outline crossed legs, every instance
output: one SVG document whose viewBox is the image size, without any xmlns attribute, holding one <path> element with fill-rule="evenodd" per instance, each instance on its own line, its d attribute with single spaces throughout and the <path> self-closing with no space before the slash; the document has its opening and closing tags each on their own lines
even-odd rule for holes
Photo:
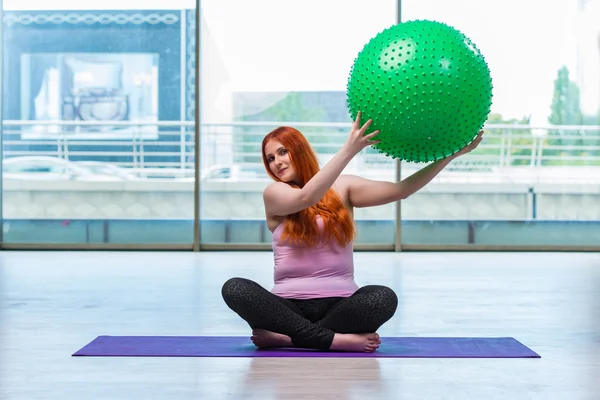
<svg viewBox="0 0 600 400">
<path fill-rule="evenodd" d="M 390 289 L 384 286 L 370 285 L 361 288 L 348 298 L 338 298 L 316 299 L 309 301 L 311 308 L 323 308 L 323 312 L 311 312 L 307 317 L 307 309 L 303 310 L 302 301 L 287 299 L 275 295 L 253 281 L 243 278 L 232 278 L 222 286 L 222 295 L 227 305 L 250 325 L 253 331 L 256 344 L 286 345 L 288 340 L 296 347 L 325 350 L 372 351 L 377 348 L 380 342 L 376 331 L 395 314 L 398 302 L 396 294 Z M 315 315 L 319 315 L 319 319 L 315 320 Z"/>
</svg>

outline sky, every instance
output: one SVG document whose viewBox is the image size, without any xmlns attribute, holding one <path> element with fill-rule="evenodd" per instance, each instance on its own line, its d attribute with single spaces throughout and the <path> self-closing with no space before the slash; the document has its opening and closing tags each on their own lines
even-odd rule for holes
<svg viewBox="0 0 600 400">
<path fill-rule="evenodd" d="M 228 85 L 232 91 L 272 91 L 345 90 L 349 72 L 354 59 L 363 46 L 378 33 L 396 23 L 396 2 L 392 0 L 365 0 L 361 1 L 325 0 L 283 1 L 279 0 L 201 0 L 202 14 L 208 31 L 229 79 Z M 403 0 L 401 10 L 402 20 L 429 19 L 446 23 L 460 30 L 478 46 L 489 64 L 494 84 L 493 110 L 507 118 L 519 118 L 531 114 L 533 123 L 546 123 L 552 98 L 554 79 L 559 68 L 566 64 L 574 81 L 583 70 L 584 107 L 597 108 L 600 92 L 597 41 L 590 38 L 600 32 L 600 0 L 591 0 L 585 15 L 578 14 L 578 0 Z M 4 9 L 63 10 L 99 9 L 131 9 L 170 9 L 195 8 L 193 0 L 104 0 L 100 3 L 75 0 L 4 0 Z M 578 42 L 583 44 L 578 57 Z M 97 7 L 81 6 L 91 3 Z"/>
</svg>

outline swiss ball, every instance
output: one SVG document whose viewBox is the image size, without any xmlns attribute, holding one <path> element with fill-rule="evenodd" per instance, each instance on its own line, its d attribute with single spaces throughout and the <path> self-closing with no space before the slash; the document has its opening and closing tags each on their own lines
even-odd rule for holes
<svg viewBox="0 0 600 400">
<path fill-rule="evenodd" d="M 381 131 L 374 139 L 381 142 L 372 146 L 377 150 L 390 157 L 411 162 L 429 162 L 450 156 L 471 142 L 482 128 L 488 116 L 492 102 L 492 79 L 486 60 L 472 41 L 458 30 L 444 23 L 426 20 L 414 20 L 395 25 L 379 33 L 364 46 L 355 59 L 349 74 L 346 96 L 348 109 L 353 121 L 361 110 L 363 123 L 370 119 L 374 120 L 368 131 Z"/>
</svg>

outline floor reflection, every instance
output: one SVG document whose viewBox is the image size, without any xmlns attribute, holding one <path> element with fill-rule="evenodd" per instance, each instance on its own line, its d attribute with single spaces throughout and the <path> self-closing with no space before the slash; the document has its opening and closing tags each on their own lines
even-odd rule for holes
<svg viewBox="0 0 600 400">
<path fill-rule="evenodd" d="M 379 359 L 341 358 L 253 358 L 250 362 L 246 373 L 236 391 L 240 399 L 253 399 L 253 393 L 259 388 L 260 398 L 277 400 L 286 399 L 335 399 L 346 400 L 372 398 L 388 398 L 388 388 L 382 376 Z"/>
</svg>

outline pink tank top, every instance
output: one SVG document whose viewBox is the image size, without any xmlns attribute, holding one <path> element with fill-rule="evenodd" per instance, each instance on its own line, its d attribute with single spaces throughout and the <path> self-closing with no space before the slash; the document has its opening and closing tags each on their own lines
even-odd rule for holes
<svg viewBox="0 0 600 400">
<path fill-rule="evenodd" d="M 293 245 L 280 241 L 284 226 L 283 222 L 273 231 L 272 240 L 274 255 L 274 286 L 271 292 L 284 298 L 305 299 L 331 297 L 347 297 L 353 294 L 358 288 L 354 280 L 353 247 L 352 242 L 343 248 L 333 237 L 327 244 L 310 247 L 303 244 Z M 318 216 L 317 222 L 322 233 L 323 225 L 323 220 Z"/>
</svg>

